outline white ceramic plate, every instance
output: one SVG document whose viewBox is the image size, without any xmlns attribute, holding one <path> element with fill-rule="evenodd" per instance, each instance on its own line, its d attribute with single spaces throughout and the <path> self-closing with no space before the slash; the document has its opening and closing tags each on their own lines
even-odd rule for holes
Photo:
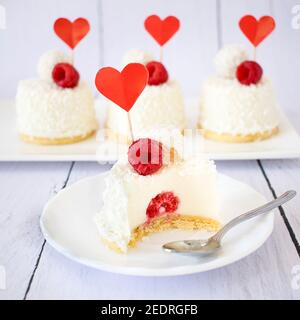
<svg viewBox="0 0 300 320">
<path fill-rule="evenodd" d="M 59 192 L 45 207 L 41 219 L 41 227 L 46 240 L 57 250 L 64 255 L 82 264 L 106 271 L 130 275 L 151 276 L 170 276 L 188 274 L 206 271 L 224 266 L 234 262 L 248 255 L 257 249 L 264 243 L 271 233 L 273 228 L 273 213 L 253 219 L 235 228 L 224 238 L 223 247 L 217 254 L 205 257 L 185 256 L 163 252 L 161 247 L 165 242 L 182 239 L 195 238 L 206 238 L 209 234 L 205 232 L 193 231 L 172 231 L 160 233 L 146 238 L 136 248 L 132 249 L 126 254 L 118 254 L 105 247 L 99 238 L 97 230 L 93 220 L 95 213 L 100 209 L 102 194 L 104 187 L 104 174 L 90 178 L 86 178 Z M 263 196 L 247 185 L 223 175 L 218 176 L 218 185 L 220 192 L 222 213 L 224 222 L 228 221 L 239 214 L 256 207 L 266 202 Z"/>
<path fill-rule="evenodd" d="M 2 101 L 0 104 L 0 161 L 89 161 L 110 162 L 115 162 L 118 157 L 115 151 L 117 147 L 113 142 L 97 141 L 95 136 L 85 141 L 69 145 L 53 146 L 43 146 L 24 143 L 20 141 L 17 134 L 15 108 L 14 103 L 10 101 Z M 280 133 L 268 140 L 253 143 L 235 144 L 222 143 L 204 139 L 203 142 L 203 151 L 210 158 L 216 160 L 233 160 L 256 159 L 273 159 L 296 158 L 300 157 L 300 138 L 297 133 L 284 114 L 282 112 L 280 123 Z M 194 100 L 190 99 L 187 103 L 188 116 L 191 128 L 195 127 L 195 119 L 197 119 L 198 107 Z M 100 100 L 96 105 L 99 118 L 103 124 L 105 117 L 105 108 Z M 126 149 L 128 146 L 120 146 L 120 148 Z"/>
</svg>

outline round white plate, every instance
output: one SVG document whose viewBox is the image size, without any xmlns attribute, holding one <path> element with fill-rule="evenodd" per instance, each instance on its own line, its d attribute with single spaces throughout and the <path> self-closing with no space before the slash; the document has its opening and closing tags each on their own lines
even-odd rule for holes
<svg viewBox="0 0 300 320">
<path fill-rule="evenodd" d="M 163 252 L 161 245 L 169 241 L 192 238 L 204 238 L 208 236 L 208 232 L 192 231 L 171 231 L 156 234 L 147 238 L 134 249 L 130 249 L 127 254 L 118 254 L 105 247 L 99 238 L 93 218 L 101 206 L 102 193 L 104 189 L 104 174 L 84 179 L 59 192 L 45 207 L 41 219 L 41 226 L 43 234 L 50 245 L 64 255 L 82 264 L 102 270 L 124 274 L 146 276 L 168 276 L 188 274 L 206 271 L 224 266 L 234 262 L 248 255 L 257 249 L 264 243 L 271 233 L 273 228 L 273 213 L 250 220 L 232 230 L 223 240 L 223 247 L 217 254 L 209 256 L 188 256 Z M 242 213 L 263 204 L 267 199 L 247 185 L 223 175 L 219 175 L 218 179 L 221 201 L 221 213 L 225 222 Z"/>
</svg>

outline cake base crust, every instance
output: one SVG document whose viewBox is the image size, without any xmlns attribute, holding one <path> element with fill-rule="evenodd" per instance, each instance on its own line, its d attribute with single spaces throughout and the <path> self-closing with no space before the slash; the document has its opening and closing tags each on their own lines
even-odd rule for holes
<svg viewBox="0 0 300 320">
<path fill-rule="evenodd" d="M 128 244 L 128 248 L 132 248 L 136 246 L 138 242 L 142 241 L 143 238 L 158 232 L 177 229 L 184 230 L 205 230 L 209 231 L 214 232 L 220 229 L 220 223 L 213 219 L 203 217 L 188 215 L 173 214 L 165 216 L 156 218 L 137 227 L 132 233 L 131 238 Z M 109 248 L 118 253 L 124 253 L 122 249 L 118 247 L 118 245 L 105 239 L 102 239 L 103 241 Z"/>
<path fill-rule="evenodd" d="M 259 141 L 267 139 L 276 134 L 279 132 L 279 128 L 275 127 L 274 129 L 260 133 L 251 134 L 245 135 L 237 134 L 239 135 L 233 135 L 225 133 L 220 134 L 209 130 L 203 129 L 202 133 L 205 138 L 213 140 L 222 142 L 235 143 L 242 143 Z"/>
<path fill-rule="evenodd" d="M 42 145 L 59 145 L 70 144 L 78 142 L 85 140 L 89 138 L 95 134 L 95 130 L 92 131 L 84 135 L 70 137 L 62 138 L 52 138 L 36 137 L 20 133 L 22 134 L 18 135 L 20 136 L 21 140 L 30 143 Z"/>
</svg>

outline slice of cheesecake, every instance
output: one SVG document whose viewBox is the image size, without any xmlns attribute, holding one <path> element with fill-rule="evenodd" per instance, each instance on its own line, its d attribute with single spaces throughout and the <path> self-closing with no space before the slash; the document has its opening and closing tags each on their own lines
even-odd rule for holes
<svg viewBox="0 0 300 320">
<path fill-rule="evenodd" d="M 146 236 L 158 232 L 171 229 L 203 229 L 215 232 L 219 227 L 218 204 L 216 174 L 216 169 L 213 162 L 205 159 L 193 158 L 186 160 L 177 160 L 166 164 L 162 164 L 162 153 L 165 149 L 156 141 L 148 139 L 140 139 L 139 142 L 146 144 L 154 141 L 155 158 L 152 153 L 146 152 L 147 158 L 142 159 L 143 147 L 136 147 L 136 142 L 129 148 L 128 159 L 120 159 L 113 167 L 106 177 L 106 188 L 103 195 L 103 206 L 96 217 L 96 223 L 102 239 L 112 248 L 119 252 L 126 252 L 129 247 L 133 247 Z M 134 163 L 132 154 L 138 154 L 140 158 Z M 151 164 L 147 163 L 150 154 Z"/>
</svg>

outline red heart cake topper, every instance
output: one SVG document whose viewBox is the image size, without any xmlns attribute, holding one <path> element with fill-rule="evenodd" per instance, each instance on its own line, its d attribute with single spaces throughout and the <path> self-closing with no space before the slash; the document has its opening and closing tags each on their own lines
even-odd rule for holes
<svg viewBox="0 0 300 320">
<path fill-rule="evenodd" d="M 144 65 L 137 63 L 130 63 L 120 72 L 114 68 L 108 67 L 103 68 L 98 71 L 95 79 L 95 83 L 97 88 L 100 93 L 113 102 L 128 112 L 132 107 L 144 89 L 148 81 L 148 71 Z"/>
<path fill-rule="evenodd" d="M 60 18 L 55 21 L 54 26 L 54 30 L 58 37 L 64 41 L 71 49 L 74 49 L 79 42 L 84 38 L 89 31 L 90 29 L 89 21 L 83 18 L 79 18 L 72 22 L 65 18 Z"/>
<path fill-rule="evenodd" d="M 180 26 L 180 22 L 179 19 L 173 16 L 169 16 L 162 20 L 159 16 L 155 15 L 150 15 L 152 16 L 147 17 L 144 23 L 145 28 L 152 37 L 157 41 L 160 46 L 162 46 L 178 31 Z"/>
<path fill-rule="evenodd" d="M 258 21 L 254 16 L 248 15 L 244 16 L 239 22 L 239 26 L 242 31 L 244 34 L 252 44 L 256 47 L 275 29 L 275 20 L 270 16 L 265 16 L 261 17 Z"/>
</svg>

